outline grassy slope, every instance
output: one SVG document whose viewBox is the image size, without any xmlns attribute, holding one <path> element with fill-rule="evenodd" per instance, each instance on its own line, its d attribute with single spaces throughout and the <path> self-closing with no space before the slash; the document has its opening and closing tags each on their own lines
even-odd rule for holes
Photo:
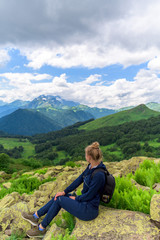
<svg viewBox="0 0 160 240">
<path fill-rule="evenodd" d="M 23 146 L 24 148 L 24 152 L 22 153 L 22 157 L 24 158 L 28 158 L 30 156 L 35 154 L 35 152 L 34 145 L 26 139 L 25 141 L 27 142 L 20 141 L 18 138 L 0 138 L 0 144 L 2 144 L 3 145 L 5 149 L 11 149 L 15 147 Z"/>
<path fill-rule="evenodd" d="M 152 110 L 146 107 L 146 106 L 142 104 L 130 110 L 127 110 L 120 112 L 104 117 L 100 118 L 79 127 L 79 129 L 90 130 L 92 130 L 108 126 L 113 126 L 125 123 L 125 122 L 136 121 L 143 119 L 147 119 L 151 117 L 154 117 L 160 115 L 160 113 Z"/>
</svg>

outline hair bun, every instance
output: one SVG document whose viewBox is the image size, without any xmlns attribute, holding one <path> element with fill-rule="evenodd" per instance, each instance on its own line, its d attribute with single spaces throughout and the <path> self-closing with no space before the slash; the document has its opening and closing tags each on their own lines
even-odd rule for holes
<svg viewBox="0 0 160 240">
<path fill-rule="evenodd" d="M 93 142 L 91 146 L 93 147 L 91 148 L 99 149 L 100 144 L 97 142 Z"/>
</svg>

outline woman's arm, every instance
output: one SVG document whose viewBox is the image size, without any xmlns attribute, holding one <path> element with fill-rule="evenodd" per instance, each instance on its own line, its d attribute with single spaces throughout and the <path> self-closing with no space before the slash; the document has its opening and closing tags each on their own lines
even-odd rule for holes
<svg viewBox="0 0 160 240">
<path fill-rule="evenodd" d="M 65 194 L 66 194 L 73 191 L 75 189 L 83 182 L 83 176 L 86 170 L 75 180 L 64 190 Z"/>
<path fill-rule="evenodd" d="M 103 185 L 105 184 L 105 177 L 104 173 L 100 172 L 99 172 L 95 174 L 93 178 L 89 187 L 89 190 L 85 193 L 81 195 L 76 197 L 75 200 L 82 202 L 83 202 L 87 201 L 85 202 L 92 200 L 96 195 L 102 186 Z"/>
</svg>

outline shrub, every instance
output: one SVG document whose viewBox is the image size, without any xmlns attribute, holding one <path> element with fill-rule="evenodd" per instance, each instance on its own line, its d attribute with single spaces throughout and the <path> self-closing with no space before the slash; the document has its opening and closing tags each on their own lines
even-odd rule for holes
<svg viewBox="0 0 160 240">
<path fill-rule="evenodd" d="M 72 168 L 76 166 L 75 162 L 72 161 L 68 161 L 68 163 L 67 161 L 65 165 L 68 166 L 72 167 Z"/>
<path fill-rule="evenodd" d="M 154 161 L 150 160 L 144 160 L 143 163 L 140 164 L 139 169 L 136 170 L 134 178 L 136 182 L 144 186 L 152 187 L 154 183 L 160 182 L 160 164 L 155 164 Z"/>
<path fill-rule="evenodd" d="M 34 191 L 32 190 L 38 189 L 40 185 L 46 182 L 53 181 L 57 179 L 55 178 L 48 177 L 48 178 L 41 181 L 34 177 L 30 177 L 29 175 L 24 175 L 17 179 L 11 181 L 12 183 L 10 188 L 8 189 L 7 189 L 3 187 L 2 188 L 0 191 L 0 199 L 1 199 L 8 194 L 9 194 L 13 192 L 18 192 L 19 194 L 28 193 L 26 194 L 30 194 Z"/>
<path fill-rule="evenodd" d="M 23 160 L 22 158 L 21 162 L 24 166 L 28 166 L 32 168 L 33 169 L 42 167 L 44 165 L 42 163 L 34 159 L 31 158 L 27 160 Z"/>
<path fill-rule="evenodd" d="M 123 178 L 117 177 L 116 180 L 116 185 L 114 193 L 111 202 L 106 206 L 108 206 L 119 209 L 125 209 L 135 211 L 139 211 L 144 213 L 149 214 L 150 210 L 150 202 L 153 195 L 157 193 L 156 191 L 151 189 L 150 191 L 142 190 L 143 189 L 138 190 L 132 183 L 130 179 L 131 175 L 128 176 L 130 177 L 121 177 Z"/>
<path fill-rule="evenodd" d="M 4 153 L 1 153 L 0 156 L 0 170 L 4 170 L 5 171 L 9 169 L 9 167 L 10 159 L 8 155 Z"/>
<path fill-rule="evenodd" d="M 72 232 L 75 226 L 75 220 L 74 216 L 70 214 L 71 213 L 65 211 L 65 212 L 62 213 L 62 218 L 57 218 L 56 220 L 53 220 L 54 224 L 55 222 L 58 227 L 63 227 L 63 225 L 62 221 L 63 218 L 64 219 L 66 224 L 65 227 L 66 228 L 65 235 L 59 234 L 59 235 L 55 237 L 52 234 L 51 240 L 76 240 L 76 237 L 74 236 L 70 236 L 70 235 Z"/>
<path fill-rule="evenodd" d="M 6 238 L 6 240 L 23 240 L 24 239 L 26 234 L 22 232 L 22 233 L 18 231 L 14 232 L 16 233 L 12 233 L 10 237 Z"/>
<path fill-rule="evenodd" d="M 61 234 L 57 235 L 59 236 L 54 237 L 52 233 L 51 235 L 51 240 L 76 240 L 76 237 L 74 236 L 70 236 L 68 229 L 67 228 L 64 236 Z"/>
<path fill-rule="evenodd" d="M 45 174 L 48 170 L 48 168 L 43 168 L 45 169 L 39 169 L 34 172 L 34 175 L 36 173 L 41 174 Z"/>
</svg>

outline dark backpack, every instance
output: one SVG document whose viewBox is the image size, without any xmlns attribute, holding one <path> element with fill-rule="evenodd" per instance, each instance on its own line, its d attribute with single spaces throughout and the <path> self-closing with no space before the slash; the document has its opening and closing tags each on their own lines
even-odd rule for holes
<svg viewBox="0 0 160 240">
<path fill-rule="evenodd" d="M 105 170 L 102 168 L 97 168 L 99 169 L 95 169 L 92 174 L 92 179 L 96 173 L 99 172 L 104 172 L 105 174 L 105 184 L 101 197 L 101 201 L 105 203 L 109 203 L 112 197 L 115 187 L 115 178 L 109 173 L 107 169 Z"/>
</svg>

